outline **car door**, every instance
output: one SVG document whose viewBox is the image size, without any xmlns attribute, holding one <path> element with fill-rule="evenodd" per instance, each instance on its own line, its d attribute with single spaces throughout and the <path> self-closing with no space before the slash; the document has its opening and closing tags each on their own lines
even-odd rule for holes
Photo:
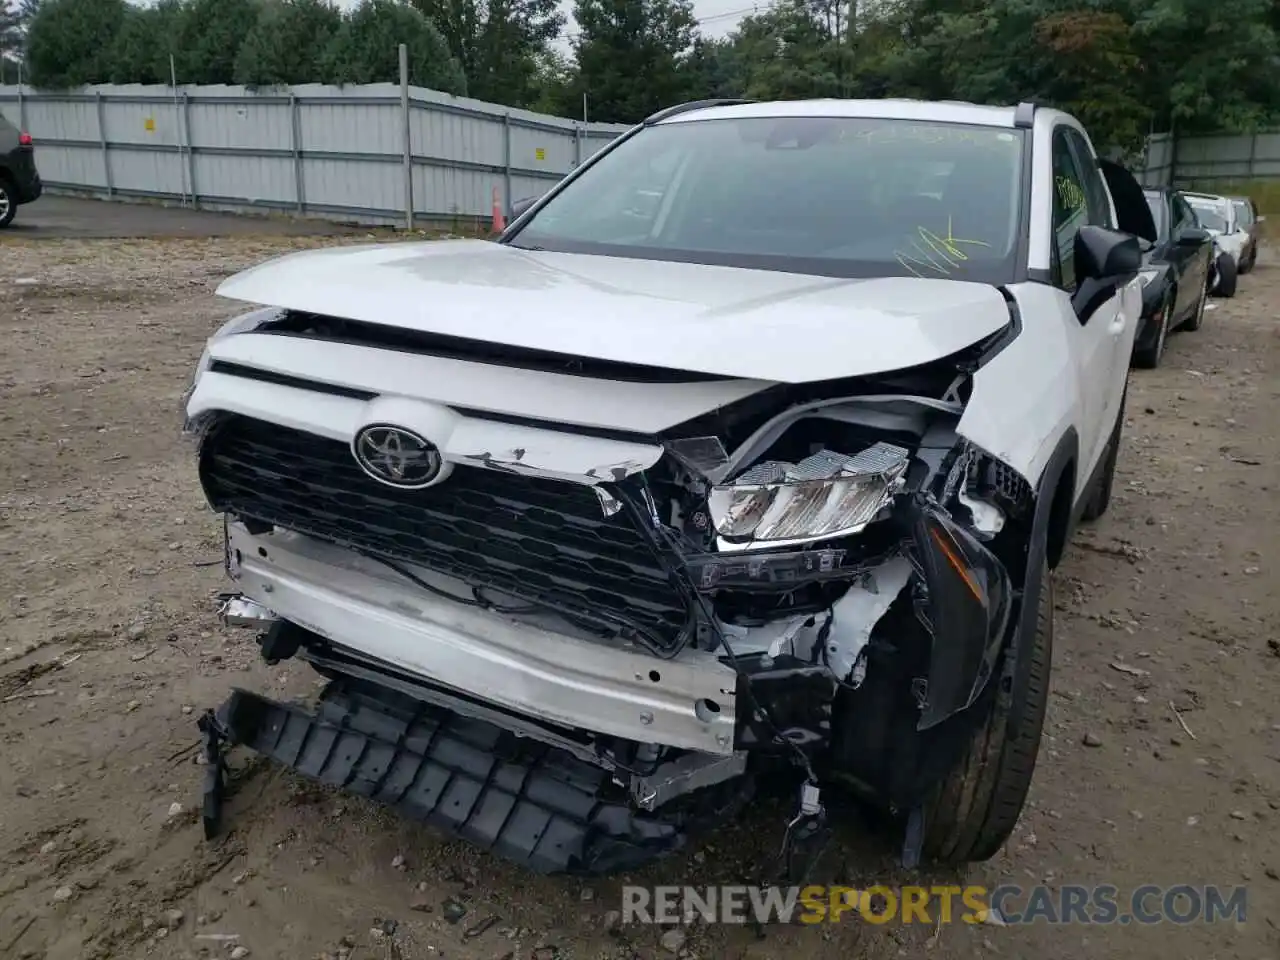
<svg viewBox="0 0 1280 960">
<path fill-rule="evenodd" d="M 1208 258 L 1205 247 L 1211 246 L 1211 242 L 1195 246 L 1179 246 L 1176 239 L 1184 230 L 1197 228 L 1197 223 L 1193 210 L 1180 195 L 1175 193 L 1171 197 L 1173 214 L 1171 235 L 1172 249 L 1171 257 L 1176 257 L 1178 280 L 1176 308 L 1176 316 L 1183 317 L 1193 309 L 1198 302 L 1201 292 L 1207 283 Z"/>
<path fill-rule="evenodd" d="M 1115 295 L 1080 322 L 1077 361 L 1083 395 L 1081 401 L 1084 422 L 1080 439 L 1087 477 L 1105 448 L 1121 404 L 1140 307 L 1140 297 L 1133 282 L 1120 288 Z M 1085 223 L 1116 230 L 1116 217 L 1110 193 L 1088 141 L 1072 126 L 1064 124 L 1056 128 L 1051 142 L 1054 170 L 1054 243 L 1059 267 L 1057 283 L 1071 294 L 1077 289 L 1073 260 L 1074 237 Z M 1143 211 L 1151 218 L 1139 188 L 1138 195 Z"/>
</svg>

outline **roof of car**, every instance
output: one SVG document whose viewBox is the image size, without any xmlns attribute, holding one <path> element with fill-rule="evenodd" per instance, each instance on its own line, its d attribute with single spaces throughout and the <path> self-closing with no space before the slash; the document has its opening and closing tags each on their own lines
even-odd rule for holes
<svg viewBox="0 0 1280 960">
<path fill-rule="evenodd" d="M 1013 106 L 988 106 L 959 101 L 926 101 L 906 99 L 830 99 L 788 101 L 694 104 L 669 116 L 656 119 L 657 123 L 675 123 L 711 119 L 819 117 L 903 119 L 1014 128 L 1017 108 Z"/>
</svg>

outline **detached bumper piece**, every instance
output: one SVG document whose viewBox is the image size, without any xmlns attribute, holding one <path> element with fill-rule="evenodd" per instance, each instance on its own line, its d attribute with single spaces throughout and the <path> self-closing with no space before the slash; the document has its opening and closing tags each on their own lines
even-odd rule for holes
<svg viewBox="0 0 1280 960">
<path fill-rule="evenodd" d="M 201 719 L 210 767 L 205 787 L 206 836 L 215 836 L 221 822 L 221 747 L 241 744 L 316 781 L 388 804 L 408 818 L 425 822 L 539 873 L 601 874 L 633 869 L 684 846 L 690 831 L 714 821 L 718 813 L 687 805 L 649 815 L 630 808 L 624 788 L 613 783 L 610 774 L 565 752 L 510 733 L 494 725 L 414 700 L 375 684 L 343 678 L 328 684 L 315 714 L 237 688 L 218 710 Z"/>
</svg>

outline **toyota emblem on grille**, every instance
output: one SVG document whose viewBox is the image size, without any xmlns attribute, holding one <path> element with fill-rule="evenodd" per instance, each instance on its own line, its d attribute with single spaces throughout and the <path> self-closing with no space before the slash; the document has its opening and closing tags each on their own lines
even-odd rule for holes
<svg viewBox="0 0 1280 960">
<path fill-rule="evenodd" d="M 374 424 L 364 427 L 355 436 L 352 446 L 353 453 L 358 464 L 373 479 L 390 486 L 409 489 L 426 487 L 438 478 L 442 465 L 442 459 L 437 447 L 425 438 L 409 430 L 395 426 Z"/>
</svg>

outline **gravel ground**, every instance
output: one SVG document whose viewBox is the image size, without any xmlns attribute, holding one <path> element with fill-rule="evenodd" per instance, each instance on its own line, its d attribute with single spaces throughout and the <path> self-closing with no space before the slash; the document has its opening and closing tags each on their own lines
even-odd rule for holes
<svg viewBox="0 0 1280 960">
<path fill-rule="evenodd" d="M 1174 336 L 1162 370 L 1134 373 L 1114 506 L 1099 524 L 1082 532 L 1059 572 L 1053 697 L 1030 808 L 1005 852 L 965 874 L 927 874 L 927 882 L 1113 884 L 1127 892 L 1143 883 L 1247 885 L 1249 917 L 1244 925 L 1014 927 L 873 925 L 853 918 L 826 928 L 687 927 L 677 932 L 615 924 L 620 882 L 535 878 L 359 800 L 312 788 L 289 774 L 242 757 L 225 839 L 206 845 L 197 822 L 196 714 L 238 685 L 292 696 L 317 689 L 303 666 L 263 667 L 247 634 L 218 627 L 210 598 L 223 587 L 219 522 L 202 503 L 191 451 L 179 439 L 179 401 L 205 337 L 237 307 L 211 296 L 219 279 L 281 250 L 351 240 L 239 237 L 161 241 L 0 241 L 0 634 L 0 957 L 95 958 L 152 957 L 538 958 L 713 957 L 1083 956 L 1262 960 L 1280 955 L 1280 757 L 1278 523 L 1276 418 L 1280 267 L 1263 262 L 1232 301 L 1219 301 L 1200 332 Z M 693 851 L 632 877 L 637 883 L 741 883 L 754 859 L 774 853 L 784 811 L 764 804 Z M 827 866 L 831 880 L 906 883 L 889 842 L 866 824 L 849 822 Z"/>
</svg>

